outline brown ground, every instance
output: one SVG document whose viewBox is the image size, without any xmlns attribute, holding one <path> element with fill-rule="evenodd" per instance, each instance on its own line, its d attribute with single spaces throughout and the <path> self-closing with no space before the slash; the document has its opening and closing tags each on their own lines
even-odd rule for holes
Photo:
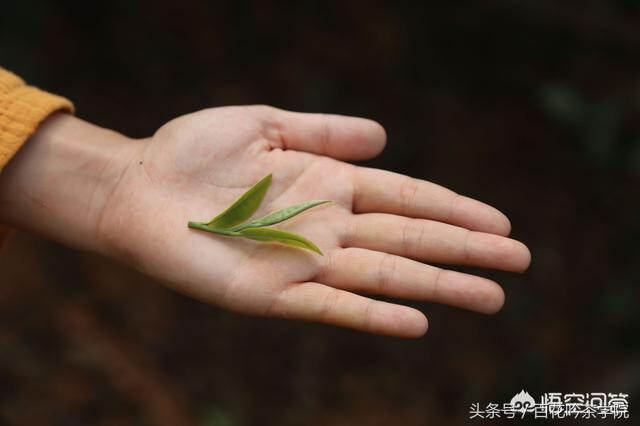
<svg viewBox="0 0 640 426">
<path fill-rule="evenodd" d="M 384 155 L 369 164 L 434 181 L 497 206 L 511 216 L 514 237 L 527 242 L 533 254 L 533 264 L 525 276 L 482 271 L 504 285 L 508 300 L 502 312 L 491 318 L 425 303 L 414 303 L 430 318 L 431 330 L 423 340 L 407 341 L 371 336 L 324 326 L 241 317 L 195 302 L 111 261 L 20 234 L 0 260 L 0 422 L 12 425 L 287 425 L 464 424 L 471 403 L 505 402 L 523 388 L 535 395 L 545 392 L 630 392 L 632 417 L 640 385 L 640 285 L 640 114 L 640 9 L 637 1 L 554 1 L 550 0 L 430 2 L 428 6 L 358 1 L 318 7 L 306 2 L 286 6 L 272 1 L 217 4 L 209 2 L 111 2 L 103 7 L 81 2 L 32 0 L 5 4 L 0 19 L 0 62 L 34 83 L 74 99 L 80 117 L 137 137 L 148 136 L 167 119 L 205 107 L 231 104 L 266 103 L 289 109 L 355 114 L 375 118 L 387 127 L 390 143 Z"/>
</svg>

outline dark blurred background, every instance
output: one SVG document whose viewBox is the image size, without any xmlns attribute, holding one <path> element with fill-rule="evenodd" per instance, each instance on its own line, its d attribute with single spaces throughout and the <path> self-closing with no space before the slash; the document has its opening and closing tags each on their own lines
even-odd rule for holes
<svg viewBox="0 0 640 426">
<path fill-rule="evenodd" d="M 479 271 L 503 284 L 508 300 L 499 315 L 488 317 L 426 303 L 413 303 L 430 318 L 430 333 L 415 341 L 378 337 L 326 326 L 237 316 L 186 298 L 112 261 L 19 233 L 0 259 L 0 423 L 15 425 L 408 425 L 467 424 L 470 404 L 504 403 L 523 388 L 535 397 L 546 392 L 630 392 L 631 420 L 638 417 L 635 402 L 640 391 L 640 188 L 640 2 L 631 0 L 400 2 L 274 2 L 113 1 L 109 2 L 22 0 L 3 3 L 0 18 L 0 64 L 34 84 L 73 99 L 79 117 L 135 137 L 147 137 L 169 119 L 204 107 L 263 103 L 294 110 L 353 114 L 377 119 L 388 129 L 389 146 L 379 158 L 366 164 L 430 180 L 498 207 L 511 218 L 514 238 L 524 241 L 534 254 L 531 268 L 524 275 Z"/>
</svg>

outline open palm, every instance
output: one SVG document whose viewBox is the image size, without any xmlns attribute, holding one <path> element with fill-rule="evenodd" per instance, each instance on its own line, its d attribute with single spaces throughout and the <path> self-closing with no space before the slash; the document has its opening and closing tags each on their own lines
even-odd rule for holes
<svg viewBox="0 0 640 426">
<path fill-rule="evenodd" d="M 505 216 L 491 207 L 431 183 L 380 170 L 358 167 L 338 160 L 368 159 L 383 150 L 386 132 L 374 121 L 341 116 L 296 113 L 260 106 L 209 109 L 178 118 L 163 126 L 151 139 L 135 144 L 131 161 L 111 197 L 100 227 L 115 255 L 178 290 L 215 305 L 243 313 L 318 321 L 383 334 L 410 337 L 422 336 L 428 326 L 424 314 L 412 308 L 371 299 L 359 293 L 444 303 L 486 313 L 496 312 L 503 305 L 504 295 L 499 285 L 487 279 L 435 267 L 420 262 L 463 264 L 523 272 L 531 258 L 525 245 L 507 238 L 511 226 Z M 324 257 L 309 251 L 274 244 L 221 236 L 187 228 L 187 221 L 209 221 L 269 172 L 274 179 L 256 216 L 311 199 L 333 200 L 276 226 L 303 235 L 320 247 Z"/>
</svg>

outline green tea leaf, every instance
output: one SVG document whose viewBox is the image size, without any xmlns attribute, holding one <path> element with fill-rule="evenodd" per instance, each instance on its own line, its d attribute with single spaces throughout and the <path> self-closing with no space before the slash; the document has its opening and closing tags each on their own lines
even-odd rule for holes
<svg viewBox="0 0 640 426">
<path fill-rule="evenodd" d="M 232 230 L 237 231 L 248 228 L 252 228 L 268 226 L 279 223 L 297 215 L 310 208 L 329 202 L 331 200 L 313 200 L 291 206 L 269 214 L 265 216 L 247 223 L 235 226 Z"/>
<path fill-rule="evenodd" d="M 262 179 L 235 201 L 231 206 L 207 223 L 210 227 L 218 229 L 227 229 L 239 224 L 249 219 L 258 208 L 263 199 L 272 179 L 272 175 L 270 174 Z"/>
<path fill-rule="evenodd" d="M 314 243 L 299 235 L 278 229 L 270 228 L 247 228 L 237 232 L 241 235 L 250 239 L 261 241 L 276 242 L 287 245 L 307 249 L 322 255 L 321 251 Z"/>
<path fill-rule="evenodd" d="M 258 208 L 263 199 L 273 176 L 269 174 L 247 191 L 227 209 L 207 223 L 190 221 L 187 227 L 230 237 L 244 237 L 259 241 L 274 242 L 310 250 L 322 255 L 321 251 L 314 243 L 299 235 L 278 229 L 266 228 L 264 227 L 284 221 L 312 207 L 328 202 L 330 200 L 317 200 L 301 203 L 269 214 L 261 218 L 245 223 Z"/>
<path fill-rule="evenodd" d="M 212 227 L 206 223 L 200 222 L 188 221 L 188 227 L 193 229 L 197 229 L 217 234 L 229 236 L 241 236 L 239 233 L 232 230 L 226 229 L 219 229 Z"/>
</svg>

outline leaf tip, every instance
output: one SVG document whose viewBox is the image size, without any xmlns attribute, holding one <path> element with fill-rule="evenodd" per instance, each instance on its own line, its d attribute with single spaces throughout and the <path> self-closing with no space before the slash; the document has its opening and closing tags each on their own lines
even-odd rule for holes
<svg viewBox="0 0 640 426">
<path fill-rule="evenodd" d="M 312 242 L 308 240 L 305 239 L 307 244 L 303 247 L 318 254 L 322 256 L 324 256 L 324 255 L 320 248 Z"/>
</svg>

